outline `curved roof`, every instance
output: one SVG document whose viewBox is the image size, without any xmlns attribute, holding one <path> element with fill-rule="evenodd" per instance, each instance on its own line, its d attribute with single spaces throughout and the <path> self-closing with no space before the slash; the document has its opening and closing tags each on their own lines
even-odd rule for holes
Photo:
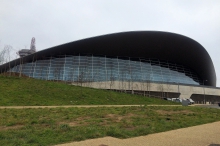
<svg viewBox="0 0 220 146">
<path fill-rule="evenodd" d="M 87 54 L 114 56 L 144 57 L 145 58 L 157 58 L 162 60 L 166 60 L 180 64 L 184 65 L 192 69 L 198 74 L 201 79 L 206 80 L 205 85 L 212 86 L 216 86 L 216 76 L 214 67 L 211 59 L 204 47 L 194 40 L 185 36 L 177 34 L 167 32 L 151 31 L 136 31 L 132 32 L 126 32 L 104 35 L 76 41 L 46 49 L 24 57 L 22 62 L 31 62 L 32 60 L 50 58 L 51 56 L 55 57 L 61 55 Z M 20 64 L 21 59 L 16 59 L 18 60 L 11 61 L 10 64 L 11 68 L 15 64 Z M 9 64 L 5 64 L 0 67 L 0 71 L 8 68 Z"/>
</svg>

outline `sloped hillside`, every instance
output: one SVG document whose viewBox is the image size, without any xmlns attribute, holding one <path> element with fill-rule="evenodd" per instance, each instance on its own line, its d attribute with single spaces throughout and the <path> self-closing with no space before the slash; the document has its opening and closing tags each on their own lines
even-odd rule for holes
<svg viewBox="0 0 220 146">
<path fill-rule="evenodd" d="M 64 83 L 58 82 L 39 80 L 25 77 L 7 76 L 0 75 L 0 106 L 23 105 L 111 105 L 144 104 L 148 105 L 149 104 L 177 104 L 174 103 L 158 99 L 135 95 L 104 90 L 95 89 L 77 86 L 69 85 Z"/>
</svg>

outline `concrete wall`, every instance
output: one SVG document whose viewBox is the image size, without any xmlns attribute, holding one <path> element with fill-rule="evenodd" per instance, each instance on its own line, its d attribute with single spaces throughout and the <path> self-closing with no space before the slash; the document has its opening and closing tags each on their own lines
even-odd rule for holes
<svg viewBox="0 0 220 146">
<path fill-rule="evenodd" d="M 135 82 L 131 82 L 113 81 L 110 81 L 106 82 L 90 82 L 82 83 L 82 87 L 83 86 L 94 88 L 103 89 L 107 89 L 125 91 L 133 91 L 131 92 L 140 91 L 144 91 L 161 92 L 176 93 L 180 93 L 180 98 L 190 98 L 193 94 L 204 95 L 211 95 L 218 96 L 220 99 L 220 88 L 213 88 L 205 86 L 193 86 L 185 85 L 179 84 L 181 85 L 175 84 L 155 83 L 150 83 L 152 82 L 147 83 Z M 80 83 L 71 83 L 74 85 L 81 85 Z"/>
</svg>

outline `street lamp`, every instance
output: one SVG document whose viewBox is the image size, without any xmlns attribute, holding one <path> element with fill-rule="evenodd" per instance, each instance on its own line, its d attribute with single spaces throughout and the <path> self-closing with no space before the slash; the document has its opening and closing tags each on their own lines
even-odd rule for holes
<svg viewBox="0 0 220 146">
<path fill-rule="evenodd" d="M 204 96 L 204 105 L 205 103 L 205 88 L 204 90 L 205 86 L 204 88 L 204 82 L 209 80 L 203 80 L 203 84 Z"/>
</svg>

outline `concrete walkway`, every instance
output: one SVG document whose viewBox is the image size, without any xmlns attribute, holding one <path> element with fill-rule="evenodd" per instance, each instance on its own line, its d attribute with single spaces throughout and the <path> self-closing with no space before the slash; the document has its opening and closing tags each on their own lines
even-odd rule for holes
<svg viewBox="0 0 220 146">
<path fill-rule="evenodd" d="M 111 137 L 107 137 L 95 139 L 92 139 L 78 142 L 74 142 L 65 144 L 57 145 L 58 146 L 220 146 L 220 122 L 216 122 L 212 123 L 196 126 L 174 130 L 166 132 L 158 133 L 149 135 L 126 139 L 119 139 Z"/>
</svg>

